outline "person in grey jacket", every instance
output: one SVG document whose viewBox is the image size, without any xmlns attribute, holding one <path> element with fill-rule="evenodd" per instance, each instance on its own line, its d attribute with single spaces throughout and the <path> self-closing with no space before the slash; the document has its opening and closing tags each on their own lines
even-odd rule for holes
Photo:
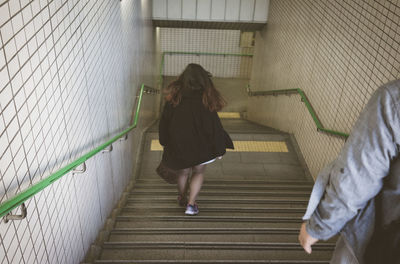
<svg viewBox="0 0 400 264">
<path fill-rule="evenodd" d="M 400 264 L 400 157 L 399 153 L 400 145 L 400 79 L 386 84 L 377 89 L 367 104 L 356 122 L 352 132 L 336 160 L 324 168 L 318 175 L 311 195 L 306 213 L 303 218 L 304 222 L 301 227 L 299 237 L 299 242 L 307 253 L 311 254 L 311 246 L 319 240 L 326 240 L 339 233 L 341 233 L 330 263 L 353 263 Z"/>
</svg>

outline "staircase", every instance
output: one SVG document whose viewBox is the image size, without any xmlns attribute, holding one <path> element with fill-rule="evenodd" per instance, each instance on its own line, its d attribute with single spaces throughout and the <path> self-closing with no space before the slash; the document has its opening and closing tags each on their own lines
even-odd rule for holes
<svg viewBox="0 0 400 264">
<path fill-rule="evenodd" d="M 286 143 L 288 152 L 229 152 L 220 160 L 207 166 L 205 181 L 198 200 L 200 212 L 198 216 L 184 216 L 184 208 L 178 206 L 176 187 L 163 182 L 154 171 L 161 158 L 161 151 L 150 151 L 151 141 L 158 139 L 157 124 L 147 132 L 141 173 L 121 212 L 116 218 L 115 225 L 107 241 L 103 245 L 100 257 L 95 263 L 109 264 L 114 263 L 158 263 L 268 263 L 293 264 L 298 263 L 327 264 L 334 248 L 334 241 L 321 242 L 314 246 L 312 255 L 307 255 L 299 245 L 297 241 L 298 232 L 312 186 L 312 180 L 306 177 L 288 135 L 272 129 L 256 125 L 243 120 L 224 120 L 223 125 L 234 141 L 277 141 Z"/>
</svg>

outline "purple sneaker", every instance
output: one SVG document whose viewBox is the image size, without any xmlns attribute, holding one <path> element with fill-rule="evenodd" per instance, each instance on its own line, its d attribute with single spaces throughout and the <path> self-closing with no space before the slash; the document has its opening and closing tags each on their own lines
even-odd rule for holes
<svg viewBox="0 0 400 264">
<path fill-rule="evenodd" d="M 186 208 L 185 214 L 188 215 L 196 215 L 200 212 L 199 211 L 197 204 L 192 205 L 188 204 Z"/>
</svg>

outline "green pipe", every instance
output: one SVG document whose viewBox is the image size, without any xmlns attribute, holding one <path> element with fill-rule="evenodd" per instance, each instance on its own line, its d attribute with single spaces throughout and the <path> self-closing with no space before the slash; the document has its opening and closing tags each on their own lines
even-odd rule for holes
<svg viewBox="0 0 400 264">
<path fill-rule="evenodd" d="M 306 106 L 316 125 L 319 130 L 323 129 L 323 127 L 315 112 L 312 107 L 305 94 L 299 87 L 297 90 Z"/>
<path fill-rule="evenodd" d="M 0 217 L 4 216 L 10 211 L 16 208 L 30 198 L 72 170 L 87 160 L 106 148 L 113 143 L 124 136 L 137 126 L 138 119 L 140 110 L 143 92 L 145 84 L 141 85 L 140 93 L 136 110 L 134 121 L 134 123 L 126 129 L 105 143 L 101 145 L 89 152 L 67 165 L 57 171 L 46 178 L 33 185 L 26 190 L 22 192 L 10 199 L 0 204 Z"/>
<path fill-rule="evenodd" d="M 301 97 L 307 108 L 316 125 L 317 129 L 317 131 L 326 133 L 342 137 L 348 138 L 349 134 L 337 131 L 324 128 L 322 124 L 316 114 L 312 106 L 304 92 L 300 88 L 292 89 L 277 90 L 261 91 L 252 92 L 250 89 L 249 85 L 247 86 L 248 94 L 251 96 L 264 96 L 282 94 L 294 93 L 298 93 Z"/>
<path fill-rule="evenodd" d="M 349 137 L 349 134 L 348 134 L 341 132 L 327 129 L 323 128 L 319 128 L 319 131 L 335 135 L 347 138 Z"/>
</svg>

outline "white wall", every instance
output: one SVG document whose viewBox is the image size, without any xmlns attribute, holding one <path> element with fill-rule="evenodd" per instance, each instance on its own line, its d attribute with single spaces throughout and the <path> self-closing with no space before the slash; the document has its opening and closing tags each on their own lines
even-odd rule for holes
<svg viewBox="0 0 400 264">
<path fill-rule="evenodd" d="M 219 53 L 232 53 L 236 54 L 245 53 L 240 46 L 240 30 L 223 30 L 201 29 L 171 28 L 160 28 L 161 52 L 169 51 L 190 52 Z M 251 70 L 252 62 L 251 57 L 226 56 L 216 55 L 187 55 L 165 54 L 163 75 L 170 76 L 176 76 L 180 74 L 189 63 L 197 63 L 201 65 L 216 77 L 233 78 L 249 78 Z"/>
<path fill-rule="evenodd" d="M 251 77 L 251 86 L 253 90 L 267 90 L 297 88 L 303 89 L 311 102 L 322 123 L 326 128 L 349 133 L 356 119 L 373 92 L 382 84 L 400 77 L 400 53 L 399 24 L 400 14 L 394 6 L 395 1 L 362 1 L 322 0 L 318 1 L 304 0 L 290 0 L 284 1 L 271 0 L 268 27 L 257 34 L 253 69 Z M 336 158 L 345 140 L 317 132 L 316 127 L 306 108 L 297 95 L 285 96 L 253 97 L 248 102 L 248 117 L 252 120 L 294 134 L 314 178 L 324 165 Z"/>
<path fill-rule="evenodd" d="M 46 0 L 0 0 L 0 175 L 0 202 L 3 202 L 32 183 L 42 179 L 127 127 L 134 102 L 136 91 L 142 81 L 155 86 L 154 79 L 158 69 L 154 62 L 154 31 L 151 26 L 151 1 L 124 0 L 120 1 Z M 132 132 L 128 141 L 115 143 L 113 152 L 98 155 L 87 161 L 88 171 L 81 175 L 67 175 L 26 202 L 29 216 L 24 220 L 0 224 L 0 263 L 79 263 L 94 240 L 131 176 L 135 158 L 138 132 Z M 145 105 L 141 124 L 145 126 L 154 115 L 154 106 Z"/>
</svg>

